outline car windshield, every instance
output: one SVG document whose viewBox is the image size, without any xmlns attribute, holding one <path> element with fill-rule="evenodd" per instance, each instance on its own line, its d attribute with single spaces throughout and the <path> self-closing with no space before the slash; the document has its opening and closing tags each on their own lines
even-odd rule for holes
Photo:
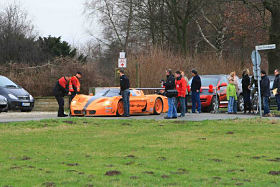
<svg viewBox="0 0 280 187">
<path fill-rule="evenodd" d="M 219 81 L 219 79 L 214 77 L 205 77 L 201 76 L 201 86 L 204 87 L 208 87 L 210 85 L 217 86 L 217 85 Z M 190 86 L 192 81 L 192 80 L 192 78 L 189 82 Z"/>
<path fill-rule="evenodd" d="M 3 76 L 0 76 L 0 87 L 16 88 L 18 88 L 20 87 L 9 79 Z"/>
<path fill-rule="evenodd" d="M 119 89 L 105 89 L 101 91 L 96 94 L 96 96 L 109 97 L 119 96 L 119 91 L 120 93 Z"/>
</svg>

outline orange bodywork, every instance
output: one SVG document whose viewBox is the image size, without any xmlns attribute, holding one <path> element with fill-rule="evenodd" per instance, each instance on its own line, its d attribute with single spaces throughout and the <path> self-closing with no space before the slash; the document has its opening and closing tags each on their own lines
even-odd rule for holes
<svg viewBox="0 0 280 187">
<path fill-rule="evenodd" d="M 119 94 L 119 89 L 115 88 L 108 88 L 103 92 L 94 96 L 84 95 L 76 95 L 74 99 L 72 100 L 70 109 L 72 116 L 119 116 L 123 115 L 124 111 L 122 98 Z M 130 89 L 130 115 L 143 114 L 157 114 L 164 113 L 168 111 L 168 102 L 166 97 L 161 95 L 154 94 L 150 95 L 146 95 L 140 90 Z"/>
</svg>

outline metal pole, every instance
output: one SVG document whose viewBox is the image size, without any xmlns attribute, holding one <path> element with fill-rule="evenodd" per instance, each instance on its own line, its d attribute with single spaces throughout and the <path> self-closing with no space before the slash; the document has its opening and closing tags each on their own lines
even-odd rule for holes
<svg viewBox="0 0 280 187">
<path fill-rule="evenodd" d="M 257 69 L 257 73 L 258 77 L 257 76 L 258 80 L 258 98 L 259 106 L 260 116 L 262 119 L 262 104 L 261 95 L 260 78 L 261 80 L 260 73 L 260 68 L 257 56 L 257 52 L 258 52 L 256 48 L 255 52 L 256 50 L 255 55 Z"/>
</svg>

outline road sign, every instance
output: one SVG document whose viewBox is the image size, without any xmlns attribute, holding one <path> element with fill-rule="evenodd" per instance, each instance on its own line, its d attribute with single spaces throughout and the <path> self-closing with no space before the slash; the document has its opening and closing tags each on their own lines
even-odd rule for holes
<svg viewBox="0 0 280 187">
<path fill-rule="evenodd" d="M 120 52 L 120 54 L 119 58 L 122 59 L 127 58 L 125 56 L 125 52 Z"/>
<path fill-rule="evenodd" d="M 251 59 L 254 66 L 260 66 L 261 62 L 261 57 L 258 51 L 253 50 L 252 54 L 251 55 Z"/>
<path fill-rule="evenodd" d="M 127 59 L 125 58 L 119 58 L 118 63 L 118 67 L 121 68 L 126 68 L 127 66 Z"/>
<path fill-rule="evenodd" d="M 256 50 L 266 50 L 275 49 L 276 48 L 276 44 L 271 44 L 267 45 L 260 45 L 255 47 Z"/>
</svg>

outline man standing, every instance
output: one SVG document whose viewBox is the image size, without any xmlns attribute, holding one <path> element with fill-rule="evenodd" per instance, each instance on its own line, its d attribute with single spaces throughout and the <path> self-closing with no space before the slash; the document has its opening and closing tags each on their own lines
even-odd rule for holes
<svg viewBox="0 0 280 187">
<path fill-rule="evenodd" d="M 69 82 L 69 108 L 71 103 L 71 102 L 76 95 L 80 92 L 80 83 L 79 79 L 80 80 L 82 76 L 82 73 L 81 72 L 77 72 L 75 76 L 71 77 L 70 81 Z"/>
<path fill-rule="evenodd" d="M 176 102 L 175 107 L 177 107 L 177 103 L 180 102 L 180 106 L 181 114 L 179 117 L 185 117 L 185 112 L 186 108 L 185 104 L 186 88 L 187 84 L 185 80 L 182 76 L 180 71 L 177 71 L 175 74 L 176 79 L 175 81 L 176 89 L 178 92 L 178 94 Z"/>
<path fill-rule="evenodd" d="M 273 90 L 276 89 L 278 90 L 276 90 L 276 94 L 275 96 L 278 108 L 278 111 L 280 111 L 280 74 L 278 69 L 277 68 L 274 72 L 275 78 L 273 85 Z"/>
<path fill-rule="evenodd" d="M 64 96 L 67 95 L 68 91 L 68 82 L 70 78 L 67 76 L 63 76 L 65 77 L 60 78 L 57 82 L 54 88 L 53 92 L 59 106 L 58 113 L 58 117 L 65 117 L 69 115 L 64 114 Z"/>
<path fill-rule="evenodd" d="M 181 74 L 184 79 L 185 79 L 186 83 L 186 88 L 185 103 L 185 112 L 188 113 L 188 96 L 189 92 L 188 88 L 190 88 L 188 81 L 189 81 L 187 77 L 185 75 L 184 71 L 181 71 Z"/>
<path fill-rule="evenodd" d="M 165 87 L 165 94 L 168 99 L 168 112 L 166 117 L 163 118 L 165 119 L 173 119 L 177 118 L 177 110 L 175 104 L 175 98 L 177 95 L 177 91 L 175 85 L 175 79 L 173 75 L 172 76 L 172 72 L 169 68 L 169 70 L 166 70 L 167 81 L 162 85 Z"/>
<path fill-rule="evenodd" d="M 121 90 L 120 94 L 122 95 L 124 106 L 124 117 L 129 117 L 130 115 L 130 101 L 129 103 L 130 93 L 129 89 L 130 87 L 130 83 L 128 77 L 124 74 L 124 70 L 121 70 L 119 71 L 120 75 L 120 90 Z"/>
<path fill-rule="evenodd" d="M 243 71 L 242 78 L 242 86 L 244 101 L 244 113 L 245 115 L 248 109 L 249 111 L 249 115 L 251 112 L 251 99 L 250 101 L 251 90 L 249 89 L 250 87 L 251 81 L 249 75 L 249 69 L 247 69 Z"/>
<path fill-rule="evenodd" d="M 191 72 L 193 77 L 191 85 L 192 104 L 192 113 L 195 113 L 196 107 L 197 104 L 197 109 L 198 113 L 201 113 L 201 107 L 200 94 L 201 84 L 201 80 L 199 76 L 197 71 L 196 70 L 192 70 Z"/>
<path fill-rule="evenodd" d="M 272 115 L 270 113 L 269 105 L 270 89 L 270 81 L 266 74 L 266 73 L 263 69 L 261 72 L 261 81 L 260 85 L 261 91 L 261 95 L 263 100 L 264 110 L 264 117 L 271 117 Z"/>
</svg>

